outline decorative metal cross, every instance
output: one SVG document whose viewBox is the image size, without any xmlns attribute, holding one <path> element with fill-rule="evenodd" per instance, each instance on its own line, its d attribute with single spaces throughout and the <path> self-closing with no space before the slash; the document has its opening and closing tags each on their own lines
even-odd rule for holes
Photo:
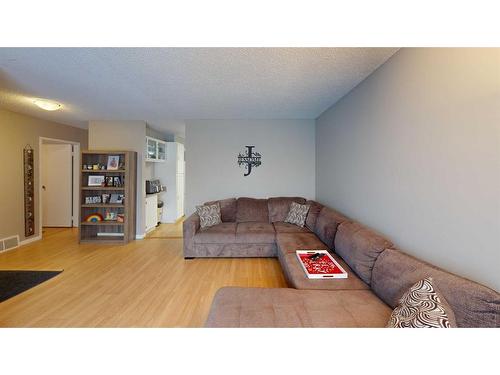
<svg viewBox="0 0 500 375">
<path fill-rule="evenodd" d="M 246 176 L 250 175 L 251 171 L 252 171 L 252 167 L 257 167 L 261 165 L 261 154 L 257 152 L 253 152 L 253 148 L 256 146 L 245 146 L 247 149 L 247 153 L 248 154 L 244 155 L 241 153 L 238 154 L 237 162 L 240 167 L 244 164 L 246 171 L 247 172 L 243 175 Z"/>
</svg>

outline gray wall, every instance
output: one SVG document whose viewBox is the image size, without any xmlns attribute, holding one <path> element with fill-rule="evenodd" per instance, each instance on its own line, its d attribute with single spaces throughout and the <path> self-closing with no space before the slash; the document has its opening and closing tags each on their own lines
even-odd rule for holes
<svg viewBox="0 0 500 375">
<path fill-rule="evenodd" d="M 39 138 L 44 137 L 79 142 L 82 149 L 87 148 L 87 130 L 72 127 L 0 109 L 0 161 L 1 165 L 0 184 L 0 238 L 19 235 L 21 241 L 25 240 L 24 231 L 24 183 L 23 150 L 28 143 L 34 150 L 35 174 L 34 178 L 35 186 L 35 235 L 28 238 L 36 238 L 39 234 L 40 217 L 39 204 Z"/>
<path fill-rule="evenodd" d="M 402 249 L 432 263 L 500 290 L 500 49 L 402 49 L 345 97 L 317 119 L 316 134 L 316 194 L 318 200 L 335 208 L 388 236 Z"/>
<path fill-rule="evenodd" d="M 186 122 L 186 216 L 194 212 L 195 206 L 209 200 L 243 196 L 256 197 L 283 196 L 303 196 L 307 198 L 314 198 L 315 153 L 314 120 L 260 120 L 256 121 L 236 120 L 200 120 Z M 262 165 L 254 169 L 249 176 L 243 177 L 244 169 L 237 166 L 237 154 L 246 150 L 245 145 L 255 145 L 254 151 L 262 154 Z"/>
<path fill-rule="evenodd" d="M 89 140 L 88 142 L 90 150 L 98 150 L 137 151 L 137 196 L 136 219 L 137 224 L 136 235 L 142 237 L 145 233 L 145 186 L 146 164 L 144 160 L 146 129 L 146 123 L 143 121 L 89 121 Z"/>
</svg>

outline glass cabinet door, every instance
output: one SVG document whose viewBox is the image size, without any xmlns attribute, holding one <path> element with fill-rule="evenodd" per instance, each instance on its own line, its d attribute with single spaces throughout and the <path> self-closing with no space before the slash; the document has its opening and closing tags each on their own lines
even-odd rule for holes
<svg viewBox="0 0 500 375">
<path fill-rule="evenodd" d="M 162 160 L 162 161 L 166 160 L 166 143 L 162 142 L 158 142 L 157 144 L 158 150 L 158 160 Z"/>
<path fill-rule="evenodd" d="M 150 159 L 157 159 L 157 143 L 155 140 L 151 139 L 147 139 L 147 158 Z"/>
</svg>

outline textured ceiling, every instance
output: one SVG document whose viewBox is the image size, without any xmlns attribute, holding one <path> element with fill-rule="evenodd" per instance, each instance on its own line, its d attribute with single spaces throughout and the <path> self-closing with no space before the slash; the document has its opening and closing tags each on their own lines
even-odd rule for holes
<svg viewBox="0 0 500 375">
<path fill-rule="evenodd" d="M 152 128 L 182 135 L 184 131 L 183 119 L 314 119 L 349 91 L 389 58 L 397 49 L 389 48 L 90 48 L 0 48 L 0 106 L 17 112 L 85 128 L 89 120 L 145 120 Z M 56 112 L 46 112 L 32 105 L 32 97 L 52 99 L 63 104 L 63 109 Z"/>
</svg>

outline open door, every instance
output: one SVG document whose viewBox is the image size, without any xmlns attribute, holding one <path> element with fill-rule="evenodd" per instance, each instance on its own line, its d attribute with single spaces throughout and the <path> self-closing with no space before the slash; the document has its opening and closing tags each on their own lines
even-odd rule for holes
<svg viewBox="0 0 500 375">
<path fill-rule="evenodd" d="M 41 177 L 42 187 L 42 227 L 72 227 L 73 189 L 73 173 L 72 144 L 42 144 L 42 155 L 41 159 L 42 165 Z"/>
</svg>

